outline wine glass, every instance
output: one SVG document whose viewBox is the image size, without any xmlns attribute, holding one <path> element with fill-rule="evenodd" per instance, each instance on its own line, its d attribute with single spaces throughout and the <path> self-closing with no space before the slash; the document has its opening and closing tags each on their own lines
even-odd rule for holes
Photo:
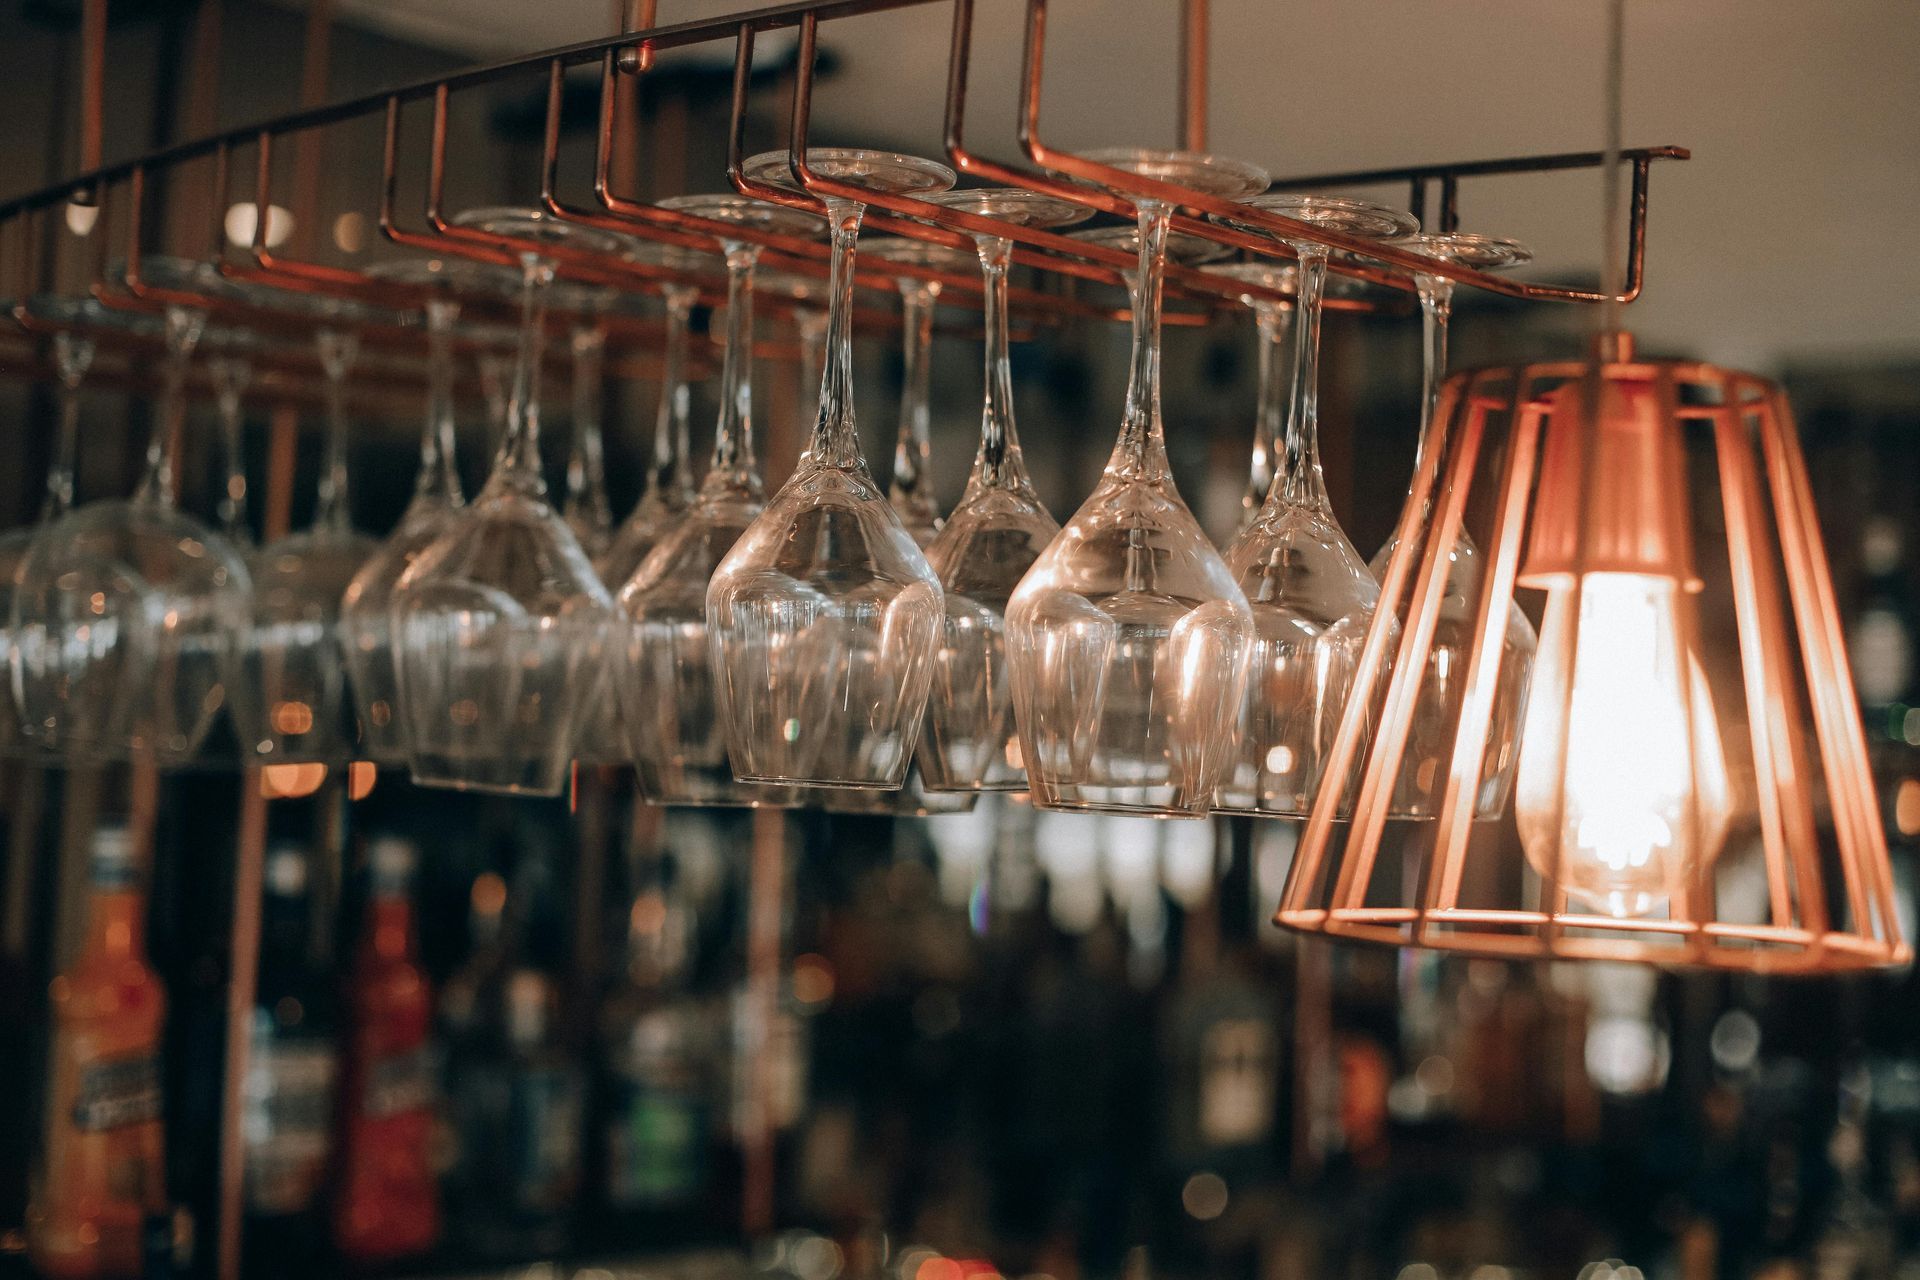
<svg viewBox="0 0 1920 1280">
<path fill-rule="evenodd" d="M 709 638 L 706 597 L 712 573 L 764 508 L 764 490 L 755 452 L 752 396 L 754 275 L 761 248 L 753 239 L 721 239 L 727 269 L 728 297 L 719 412 L 709 468 L 690 509 L 666 527 L 658 543 L 616 591 L 621 622 L 614 651 L 618 698 L 641 794 L 657 803 L 680 805 L 772 805 L 792 803 L 791 790 L 736 781 L 716 704 L 716 680 Z M 805 213 L 731 194 L 682 196 L 663 202 L 664 207 L 757 234 L 813 235 L 819 222 Z"/>
<path fill-rule="evenodd" d="M 566 783 L 578 725 L 590 700 L 604 696 L 604 651 L 612 601 L 570 528 L 548 502 L 539 459 L 539 385 L 544 328 L 544 290 L 553 277 L 553 264 L 530 247 L 522 253 L 521 329 L 505 434 L 487 482 L 403 572 L 393 591 L 391 615 L 400 695 L 401 731 L 415 781 L 428 785 L 508 793 L 557 795 Z M 458 223 L 535 244 L 556 238 L 555 223 L 535 210 L 483 209 L 459 214 Z"/>
<path fill-rule="evenodd" d="M 330 323 L 316 331 L 315 344 L 325 383 L 326 443 L 317 484 L 317 502 L 310 527 L 258 548 L 249 558 L 253 587 L 253 621 L 242 655 L 244 697 L 235 700 L 235 720 L 244 753 L 272 762 L 342 760 L 350 756 L 354 741 L 345 652 L 340 629 L 343 594 L 356 573 L 378 548 L 377 540 L 352 528 L 345 383 L 358 357 L 359 337 L 354 331 Z"/>
<path fill-rule="evenodd" d="M 896 278 L 902 301 L 903 386 L 888 500 L 917 544 L 926 550 L 943 523 L 930 472 L 930 357 L 934 311 L 943 287 L 941 281 L 903 273 Z M 959 251 L 937 243 L 896 236 L 870 241 L 860 249 L 860 257 L 894 265 L 910 265 L 952 272 L 971 265 L 971 258 Z"/>
<path fill-rule="evenodd" d="M 455 351 L 460 305 L 456 294 L 508 294 L 518 286 L 517 276 L 508 269 L 466 259 L 400 259 L 367 269 L 375 279 L 429 290 L 423 308 L 428 344 L 427 401 L 413 495 L 392 532 L 355 572 L 341 599 L 341 624 L 350 684 L 359 720 L 362 753 L 376 762 L 393 765 L 407 759 L 397 712 L 399 697 L 390 617 L 394 587 L 411 562 L 445 530 L 453 513 L 465 503 L 456 460 Z"/>
<path fill-rule="evenodd" d="M 1226 558 L 1252 609 L 1255 635 L 1236 749 L 1215 803 L 1221 810 L 1297 816 L 1307 813 L 1350 692 L 1358 659 L 1379 593 L 1377 582 L 1333 516 L 1318 453 L 1317 368 L 1328 255 L 1325 245 L 1304 239 L 1289 242 L 1298 255 L 1298 294 L 1292 384 L 1278 474 L 1257 514 L 1227 547 Z M 1247 204 L 1353 237 L 1395 241 L 1418 230 L 1411 215 L 1369 202 L 1278 192 L 1253 198 Z"/>
<path fill-rule="evenodd" d="M 0 535 L 0 630 L 0 658 L 10 654 L 13 647 L 13 600 L 16 578 L 38 531 L 63 517 L 73 507 L 78 438 L 79 390 L 96 352 L 95 340 L 79 328 L 64 328 L 54 334 L 52 344 L 57 383 L 57 435 L 45 482 L 45 493 L 34 524 Z M 46 297 L 28 304 L 28 309 L 40 317 L 67 324 L 79 323 L 88 309 L 103 309 L 98 302 Z M 0 749 L 11 750 L 21 745 L 20 722 L 10 688 L 0 699 Z"/>
<path fill-rule="evenodd" d="M 1452 746 L 1452 733 L 1464 695 L 1473 606 L 1483 571 L 1478 547 L 1462 525 L 1452 548 L 1425 674 L 1419 684 L 1400 771 L 1389 813 L 1394 817 L 1427 818 L 1437 814 L 1439 787 L 1445 778 Z M 1535 631 L 1521 609 L 1509 610 L 1475 817 L 1496 819 L 1504 809 L 1512 784 L 1520 730 L 1537 642 Z M 1424 375 L 1417 460 L 1445 443 L 1433 437 L 1438 394 L 1447 372 L 1447 346 L 1454 282 L 1442 276 L 1419 273 L 1414 276 L 1423 314 Z M 1435 259 L 1491 271 L 1531 261 L 1531 251 L 1517 241 L 1467 233 L 1420 234 L 1399 246 Z M 1375 575 L 1382 578 L 1400 538 L 1397 531 L 1370 562 Z"/>
<path fill-rule="evenodd" d="M 924 712 L 943 600 L 939 581 L 894 509 L 876 487 L 860 452 L 852 400 L 851 322 L 854 258 L 864 204 L 832 196 L 825 201 L 832 237 L 830 318 L 827 356 L 815 426 L 794 473 L 728 553 L 708 586 L 707 607 L 730 757 L 741 781 L 893 789 L 903 784 Z M 823 175 L 867 189 L 922 196 L 949 189 L 955 175 L 939 163 L 892 153 L 843 149 L 810 149 L 806 162 Z M 758 155 L 745 164 L 749 178 L 792 186 L 788 154 Z"/>
<path fill-rule="evenodd" d="M 962 497 L 927 553 L 945 592 L 945 619 L 935 663 L 927 717 L 917 759 L 928 788 L 943 791 L 1019 790 L 1027 785 L 1013 720 L 1006 656 L 1005 617 L 1008 601 L 1023 576 L 1060 529 L 1038 497 L 1026 469 L 1016 430 L 1007 335 L 1007 276 L 1013 245 L 1004 237 L 983 233 L 975 236 L 984 289 L 984 394 L 979 447 Z M 1036 192 L 1010 188 L 987 188 L 945 194 L 939 204 L 1019 227 L 1058 228 L 1090 216 L 1084 207 Z"/>
<path fill-rule="evenodd" d="M 1239 297 L 1254 315 L 1258 344 L 1258 391 L 1249 480 L 1242 497 L 1239 530 L 1244 530 L 1257 516 L 1273 483 L 1276 461 L 1280 453 L 1287 401 L 1287 361 L 1282 357 L 1290 336 L 1293 302 L 1272 297 L 1271 293 L 1296 293 L 1298 273 L 1294 266 L 1267 261 L 1214 264 L 1202 270 L 1266 292 L 1246 292 Z"/>
<path fill-rule="evenodd" d="M 234 641 L 246 632 L 250 581 L 242 555 L 218 533 L 176 509 L 173 491 L 174 435 L 183 414 L 185 371 L 206 322 L 203 312 L 176 305 L 165 310 L 162 392 L 148 447 L 144 476 L 132 498 L 90 502 L 39 528 L 15 581 L 10 669 L 23 732 L 48 750 L 84 756 L 132 753 L 168 766 L 191 759 L 229 695 Z"/>
<path fill-rule="evenodd" d="M 1166 455 L 1159 391 L 1161 293 L 1171 208 L 1158 200 L 1137 197 L 1139 258 L 1131 284 L 1133 345 L 1124 414 L 1118 441 L 1095 490 L 1034 563 L 1012 595 L 1006 612 L 1008 660 L 1023 756 L 1035 803 L 1046 808 L 1202 817 L 1232 751 L 1252 629 L 1247 600 L 1175 488 Z M 1223 197 L 1241 197 L 1266 188 L 1268 177 L 1254 166 L 1197 153 L 1126 150 L 1093 154 L 1102 163 Z"/>
</svg>

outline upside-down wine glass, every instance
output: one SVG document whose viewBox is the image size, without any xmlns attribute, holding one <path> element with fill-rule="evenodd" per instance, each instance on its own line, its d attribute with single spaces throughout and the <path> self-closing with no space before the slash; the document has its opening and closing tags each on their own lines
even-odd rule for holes
<svg viewBox="0 0 1920 1280">
<path fill-rule="evenodd" d="M 92 363 L 96 349 L 94 339 L 82 330 L 67 328 L 55 333 L 52 344 L 57 384 L 57 434 L 45 481 L 45 492 L 35 523 L 0 536 L 0 660 L 8 661 L 13 645 L 13 598 L 17 576 L 38 531 L 63 517 L 73 506 L 77 457 L 80 386 Z M 101 308 L 98 302 L 75 303 L 65 298 L 44 298 L 27 305 L 34 313 L 68 323 L 78 322 L 87 306 Z M 0 750 L 12 750 L 21 744 L 20 721 L 10 688 L 0 694 Z"/>
<path fill-rule="evenodd" d="M 230 693 L 234 642 L 246 632 L 250 583 L 243 557 L 222 535 L 176 509 L 174 494 L 174 439 L 184 411 L 184 386 L 188 362 L 205 326 L 204 313 L 176 305 L 165 312 L 161 399 L 153 418 L 144 476 L 132 498 L 89 502 L 39 530 L 16 579 L 10 666 L 24 733 L 49 750 L 86 756 L 131 753 L 167 766 L 186 762 L 198 748 Z"/>
<path fill-rule="evenodd" d="M 930 394 L 932 329 L 936 305 L 944 287 L 940 280 L 904 273 L 895 278 L 901 297 L 903 384 L 887 499 L 922 550 L 928 547 L 944 522 L 931 477 Z M 859 257 L 896 266 L 909 265 L 956 272 L 972 264 L 968 255 L 944 245 L 895 235 L 863 244 Z"/>
<path fill-rule="evenodd" d="M 903 272 L 895 277 L 901 297 L 903 381 L 895 446 L 887 492 L 888 500 L 917 544 L 926 552 L 943 523 L 931 476 L 930 405 L 931 342 L 934 313 L 944 283 Z M 917 752 L 903 785 L 896 791 L 823 790 L 815 803 L 830 812 L 921 817 L 969 811 L 975 802 L 970 795 L 933 791 L 927 786 Z M 951 271 L 972 265 L 972 257 L 947 246 L 896 235 L 868 241 L 861 245 L 859 257 L 895 266 L 906 264 Z"/>
<path fill-rule="evenodd" d="M 245 696 L 235 700 L 235 719 L 243 754 L 270 762 L 346 760 L 352 753 L 355 737 L 340 622 L 343 595 L 354 576 L 378 547 L 376 540 L 352 527 L 346 382 L 358 357 L 360 335 L 331 319 L 316 331 L 314 340 L 325 388 L 325 446 L 317 486 L 317 500 L 310 527 L 261 547 L 249 556 L 253 585 L 253 624 L 242 652 Z"/>
<path fill-rule="evenodd" d="M 567 523 L 548 502 L 539 456 L 539 385 L 544 328 L 544 290 L 554 274 L 553 264 L 530 246 L 522 254 L 521 330 L 504 437 L 485 487 L 450 518 L 445 529 L 404 571 L 393 592 L 392 618 L 404 740 L 414 778 L 422 784 L 484 791 L 553 795 L 564 787 L 573 757 L 575 734 L 588 700 L 603 696 L 604 659 L 611 600 Z M 481 209 L 459 215 L 459 224 L 537 244 L 570 234 L 537 210 Z"/>
<path fill-rule="evenodd" d="M 1013 244 L 1005 237 L 980 232 L 975 237 L 984 290 L 984 392 L 979 445 L 964 493 L 927 552 L 945 592 L 945 617 L 917 763 L 929 789 L 944 791 L 1018 790 L 1028 785 L 1013 720 L 1005 636 L 1007 603 L 1021 579 L 1060 529 L 1039 498 L 1027 472 L 1016 429 L 1007 329 L 1007 278 Z M 1019 227 L 1056 228 L 1085 219 L 1091 210 L 1041 193 L 1011 188 L 988 188 L 949 193 L 938 200 L 947 207 Z"/>
<path fill-rule="evenodd" d="M 1215 803 L 1224 811 L 1295 816 L 1307 813 L 1351 689 L 1360 653 L 1378 596 L 1378 584 L 1332 514 L 1318 451 L 1317 375 L 1328 253 L 1326 246 L 1302 237 L 1288 242 L 1299 258 L 1292 386 L 1278 472 L 1260 510 L 1227 547 L 1226 558 L 1252 609 L 1255 635 L 1236 749 Z M 1418 230 L 1411 215 L 1369 202 L 1278 192 L 1253 198 L 1246 204 L 1360 239 L 1397 240 Z"/>
<path fill-rule="evenodd" d="M 792 804 L 791 789 L 737 781 L 717 704 L 717 671 L 709 633 L 706 593 L 714 571 L 764 509 L 764 489 L 755 451 L 752 396 L 754 275 L 762 247 L 754 240 L 726 238 L 720 242 L 727 268 L 728 295 L 719 410 L 709 466 L 694 501 L 616 592 L 620 626 L 615 653 L 621 715 L 642 796 L 660 804 L 750 806 Z M 806 213 L 733 194 L 681 196 L 662 202 L 664 207 L 757 234 L 814 236 L 820 222 Z"/>
<path fill-rule="evenodd" d="M 455 341 L 460 310 L 457 294 L 505 294 L 519 283 L 511 271 L 467 259 L 405 259 L 372 267 L 367 273 L 376 279 L 428 289 L 423 308 L 428 344 L 427 400 L 413 495 L 393 530 L 353 576 L 342 597 L 341 627 L 364 755 L 380 764 L 399 764 L 407 758 L 398 711 L 399 695 L 390 617 L 394 587 L 412 561 L 445 530 L 453 513 L 465 503 L 456 459 Z"/>
<path fill-rule="evenodd" d="M 1419 685 L 1400 772 L 1389 812 L 1394 817 L 1427 818 L 1437 815 L 1438 786 L 1446 777 L 1453 732 L 1464 697 L 1473 603 L 1478 593 L 1483 567 L 1477 546 L 1463 525 L 1450 551 L 1446 580 L 1425 673 Z M 1495 819 L 1503 812 L 1512 784 L 1537 637 L 1523 611 L 1510 608 L 1480 785 L 1475 804 L 1476 819 Z M 1439 392 L 1447 373 L 1447 350 L 1454 282 L 1442 276 L 1418 273 L 1414 277 L 1422 307 L 1424 376 L 1416 464 L 1431 450 L 1445 447 L 1433 434 Z M 1531 261 L 1531 251 L 1517 241 L 1467 233 L 1421 234 L 1400 246 L 1432 258 L 1490 271 Z M 1376 576 L 1383 576 L 1399 540 L 1397 532 L 1370 562 Z"/>
<path fill-rule="evenodd" d="M 1047 808 L 1202 817 L 1231 756 L 1252 628 L 1246 599 L 1174 486 L 1165 446 L 1160 400 L 1160 307 L 1171 207 L 1157 199 L 1135 198 L 1140 239 L 1137 271 L 1131 280 L 1133 353 L 1119 439 L 1096 488 L 1020 581 L 1007 608 L 1008 659 L 1023 753 L 1034 803 Z M 1267 187 L 1267 174 L 1250 165 L 1195 153 L 1128 150 L 1093 153 L 1091 159 L 1222 198 L 1244 197 Z"/>
<path fill-rule="evenodd" d="M 874 483 L 860 452 L 853 407 L 851 332 L 854 259 L 864 204 L 832 196 L 825 201 L 832 236 L 830 317 L 827 357 L 814 429 L 795 471 L 722 561 L 709 586 L 707 604 L 730 756 L 742 781 L 889 789 L 903 785 L 924 712 L 943 600 L 939 581 L 895 511 Z M 910 156 L 849 149 L 809 149 L 806 162 L 826 177 L 873 190 L 926 196 L 951 188 L 955 175 L 943 165 Z M 745 164 L 748 177 L 793 187 L 788 152 L 757 155 Z"/>
<path fill-rule="evenodd" d="M 1256 518 L 1272 486 L 1282 443 L 1288 392 L 1286 349 L 1291 333 L 1293 302 L 1269 296 L 1275 293 L 1295 294 L 1298 276 L 1294 266 L 1267 261 L 1214 264 L 1202 270 L 1265 292 L 1244 292 L 1239 298 L 1253 313 L 1257 337 L 1257 400 L 1248 484 L 1242 496 L 1238 530 L 1244 530 Z"/>
</svg>

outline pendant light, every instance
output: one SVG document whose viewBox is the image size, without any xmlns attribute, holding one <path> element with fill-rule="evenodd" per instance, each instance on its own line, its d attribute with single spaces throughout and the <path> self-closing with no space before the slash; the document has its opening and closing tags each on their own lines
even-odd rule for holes
<svg viewBox="0 0 1920 1280">
<path fill-rule="evenodd" d="M 1894 885 L 1807 470 L 1784 392 L 1764 378 L 1694 362 L 1638 359 L 1609 301 L 1591 360 L 1488 368 L 1451 377 L 1437 405 L 1435 444 L 1421 460 L 1350 698 L 1283 891 L 1276 922 L 1299 931 L 1504 957 L 1597 958 L 1763 972 L 1818 972 L 1900 965 L 1911 955 L 1896 919 Z M 1448 551 L 1465 530 L 1487 549 L 1463 656 L 1463 694 L 1439 745 L 1433 821 L 1388 822 L 1447 587 Z M 1540 641 L 1520 733 L 1511 812 L 1490 816 L 1481 794 L 1516 589 L 1540 603 Z M 1620 294 L 1617 224 L 1621 4 L 1611 5 L 1606 293 Z"/>
</svg>

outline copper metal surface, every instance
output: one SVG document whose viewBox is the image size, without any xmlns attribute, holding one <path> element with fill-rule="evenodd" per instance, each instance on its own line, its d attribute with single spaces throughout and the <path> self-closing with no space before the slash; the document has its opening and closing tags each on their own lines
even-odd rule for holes
<svg viewBox="0 0 1920 1280">
<path fill-rule="evenodd" d="M 1600 958 L 1766 972 L 1818 972 L 1902 964 L 1911 954 L 1895 920 L 1893 884 L 1834 596 L 1793 421 L 1780 388 L 1750 375 L 1689 362 L 1637 361 L 1600 365 L 1566 362 L 1462 372 L 1447 382 L 1436 417 L 1441 445 L 1423 457 L 1325 772 L 1327 779 L 1358 778 L 1349 823 L 1340 811 L 1344 786 L 1323 784 L 1304 828 L 1275 921 L 1304 932 L 1505 957 Z M 1724 528 L 1724 545 L 1698 547 L 1708 585 L 1700 598 L 1724 607 L 1738 636 L 1732 652 L 1743 715 L 1726 717 L 1726 688 L 1714 690 L 1728 731 L 1746 723 L 1736 791 L 1751 798 L 1755 873 L 1765 878 L 1765 918 L 1730 917 L 1713 859 L 1696 859 L 1672 890 L 1664 918 L 1615 919 L 1570 907 L 1558 864 L 1539 876 L 1526 870 L 1512 833 L 1474 815 L 1522 552 L 1543 503 L 1574 503 L 1569 529 L 1606 530 L 1591 487 L 1539 489 L 1542 441 L 1578 391 L 1598 378 L 1654 388 L 1660 429 L 1710 451 L 1718 480 L 1717 510 L 1695 511 L 1684 467 L 1674 467 L 1664 499 L 1689 513 L 1693 531 Z M 1435 822 L 1412 850 L 1418 872 L 1383 890 L 1375 886 L 1390 806 L 1446 588 L 1450 552 L 1471 508 L 1491 511 L 1473 532 L 1483 549 L 1482 580 L 1472 599 L 1464 689 Z M 1704 653 L 1692 607 L 1677 611 L 1684 652 Z M 1568 551 L 1579 565 L 1586 545 Z"/>
</svg>

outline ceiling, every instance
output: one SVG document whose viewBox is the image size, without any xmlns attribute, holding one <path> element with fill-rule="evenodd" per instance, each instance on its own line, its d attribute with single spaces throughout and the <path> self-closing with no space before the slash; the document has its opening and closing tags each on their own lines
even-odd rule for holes
<svg viewBox="0 0 1920 1280">
<path fill-rule="evenodd" d="M 1626 142 L 1692 146 L 1694 161 L 1663 166 L 1654 174 L 1647 294 L 1632 316 L 1648 346 L 1768 369 L 1799 358 L 1920 355 L 1920 103 L 1920 27 L 1907 0 L 1808 5 L 1801 0 L 1629 0 Z M 1284 173 L 1594 148 L 1601 138 L 1601 4 L 1503 0 L 1213 0 L 1213 148 Z M 1066 146 L 1172 141 L 1177 8 L 1164 0 L 1051 0 L 1043 130 Z M 817 93 L 820 135 L 927 151 L 938 147 L 949 6 L 940 4 L 830 23 L 823 36 L 844 70 Z M 611 0 L 536 5 L 520 0 L 340 0 L 347 19 L 478 59 L 595 37 L 612 27 Z M 1462 191 L 1467 227 L 1527 239 L 1540 251 L 1542 273 L 1592 276 L 1599 259 L 1598 179 L 1589 172 L 1471 184 Z M 980 150 L 1010 158 L 1024 0 L 978 0 L 969 138 Z M 724 0 L 659 0 L 662 21 L 709 16 L 740 7 Z"/>
</svg>

